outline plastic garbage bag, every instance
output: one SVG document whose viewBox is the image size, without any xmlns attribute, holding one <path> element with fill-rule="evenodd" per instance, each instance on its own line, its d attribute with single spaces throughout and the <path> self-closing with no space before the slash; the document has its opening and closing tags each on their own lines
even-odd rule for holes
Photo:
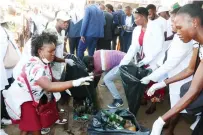
<svg viewBox="0 0 203 135">
<path fill-rule="evenodd" d="M 151 70 L 148 70 L 141 67 L 138 67 L 134 64 L 130 64 L 128 65 L 124 65 L 120 67 L 120 74 L 122 81 L 126 96 L 128 103 L 130 113 L 131 112 L 136 116 L 138 111 L 140 107 L 142 97 L 144 96 L 144 91 L 146 90 L 146 86 L 148 85 L 141 84 L 140 80 L 144 77 L 150 74 L 151 72 Z"/>
</svg>

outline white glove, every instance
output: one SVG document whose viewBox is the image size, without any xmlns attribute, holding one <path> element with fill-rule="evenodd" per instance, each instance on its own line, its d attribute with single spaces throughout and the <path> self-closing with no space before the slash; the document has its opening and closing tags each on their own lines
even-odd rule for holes
<svg viewBox="0 0 203 135">
<path fill-rule="evenodd" d="M 152 59 L 153 58 L 147 57 L 144 58 L 144 59 L 140 61 L 137 65 L 138 67 L 142 67 L 141 66 L 149 64 Z"/>
<path fill-rule="evenodd" d="M 149 83 L 151 80 L 149 76 L 145 77 L 140 80 L 142 84 L 149 84 Z"/>
<path fill-rule="evenodd" d="M 166 87 L 166 83 L 163 81 L 159 83 L 157 83 L 151 86 L 149 90 L 147 91 L 147 95 L 150 96 L 152 96 L 156 90 L 158 90 L 162 88 Z"/>
<path fill-rule="evenodd" d="M 141 60 L 137 65 L 137 67 L 143 67 L 141 66 L 145 65 Z"/>
<path fill-rule="evenodd" d="M 89 77 L 85 77 L 75 80 L 73 80 L 72 83 L 73 87 L 76 87 L 84 85 L 89 85 L 91 84 L 87 81 L 93 81 L 93 78 L 95 77 L 91 76 L 87 76 Z"/>
<path fill-rule="evenodd" d="M 71 66 L 75 65 L 74 61 L 71 59 L 65 59 L 65 63 L 69 64 Z"/>
<path fill-rule="evenodd" d="M 94 74 L 95 73 L 91 72 L 87 74 L 89 74 L 89 76 L 93 76 Z"/>
<path fill-rule="evenodd" d="M 163 127 L 165 123 L 161 117 L 159 117 L 154 123 L 152 129 L 152 131 L 150 135 L 160 135 Z"/>
</svg>

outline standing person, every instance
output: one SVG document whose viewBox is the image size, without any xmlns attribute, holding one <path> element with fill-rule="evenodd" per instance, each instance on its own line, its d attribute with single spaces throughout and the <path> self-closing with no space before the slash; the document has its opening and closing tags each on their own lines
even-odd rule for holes
<svg viewBox="0 0 203 135">
<path fill-rule="evenodd" d="M 157 13 L 156 6 L 152 4 L 150 4 L 146 7 L 148 10 L 149 14 L 148 18 L 151 20 L 161 28 L 163 36 L 166 34 L 164 34 L 167 30 L 167 20 L 162 17 L 157 15 Z M 147 100 L 149 100 L 151 103 L 150 107 L 146 110 L 147 115 L 148 114 L 153 114 L 156 109 L 156 102 L 160 102 L 164 99 L 165 91 L 164 89 L 159 89 L 161 90 L 157 91 L 156 95 L 153 97 L 149 97 L 145 92 L 144 98 L 142 102 L 144 103 L 142 104 L 147 104 Z M 165 37 L 164 40 L 162 47 L 162 51 L 159 55 L 159 59 L 157 60 L 157 64 L 158 66 L 163 64 L 163 60 L 164 61 L 166 57 L 165 58 L 165 53 L 168 48 L 169 45 L 171 41 L 171 39 L 168 41 L 167 42 Z M 154 83 L 151 83 L 147 86 L 149 87 Z M 140 64 L 142 65 L 141 62 Z"/>
<path fill-rule="evenodd" d="M 77 55 L 78 50 L 78 46 L 80 39 L 80 33 L 82 24 L 82 20 L 84 15 L 81 13 L 80 8 L 79 10 L 76 6 L 72 5 L 72 10 L 70 12 L 71 19 L 70 22 L 69 27 L 68 27 L 66 36 L 67 36 L 69 40 L 69 44 L 70 52 L 71 54 L 75 54 L 75 50 Z"/>
<path fill-rule="evenodd" d="M 31 35 L 41 34 L 44 29 L 46 28 L 47 20 L 46 21 L 45 16 L 44 18 L 40 12 L 40 10 L 36 7 L 34 7 L 33 10 L 33 14 L 31 16 Z"/>
<path fill-rule="evenodd" d="M 166 7 L 161 6 L 161 8 L 160 6 L 157 12 L 157 14 L 167 20 L 167 28 L 165 32 L 164 31 L 165 41 L 167 41 L 173 39 L 174 33 L 173 35 L 171 24 L 172 26 L 171 21 L 170 14 L 169 13 L 169 9 Z"/>
<path fill-rule="evenodd" d="M 139 7 L 134 11 L 135 21 L 135 22 L 138 26 L 134 28 L 133 34 L 132 43 L 127 53 L 121 61 L 119 65 L 115 67 L 106 74 L 103 79 L 105 83 L 105 84 L 111 93 L 113 97 L 113 101 L 111 104 L 107 105 L 109 108 L 117 108 L 123 105 L 123 101 L 113 81 L 120 75 L 119 67 L 123 65 L 127 65 L 131 62 L 135 63 L 136 64 L 140 61 L 146 63 L 143 65 L 148 65 L 152 66 L 157 63 L 156 62 L 160 53 L 161 53 L 163 43 L 164 39 L 161 28 L 156 24 L 155 25 L 153 21 L 148 21 L 148 13 L 147 9 L 143 7 Z"/>
<path fill-rule="evenodd" d="M 54 27 L 52 26 L 54 25 L 48 25 L 47 28 L 48 29 L 53 32 L 58 34 L 56 35 L 58 36 L 56 50 L 55 58 L 54 62 L 55 61 L 52 66 L 53 74 L 55 78 L 59 80 L 61 77 L 62 70 L 62 66 L 61 62 L 65 62 L 70 64 L 71 66 L 73 63 L 73 61 L 68 59 L 66 60 L 62 59 L 64 58 L 63 56 L 66 49 L 66 47 L 64 45 L 65 34 L 65 30 L 68 28 L 69 24 L 70 18 L 66 13 L 67 12 L 61 11 L 60 10 L 57 14 L 56 19 L 56 23 Z"/>
<path fill-rule="evenodd" d="M 122 23 L 121 23 L 123 27 L 123 29 L 121 33 L 122 39 L 121 47 L 121 51 L 128 53 L 127 52 L 131 44 L 132 38 L 132 33 L 135 26 L 133 14 L 132 16 L 132 8 L 130 6 L 126 6 L 128 7 L 125 7 L 125 15 L 122 16 Z"/>
<path fill-rule="evenodd" d="M 124 12 L 120 12 L 123 10 L 120 11 L 120 10 L 117 12 L 115 12 L 112 5 L 110 4 L 106 4 L 106 8 L 107 12 L 111 13 L 113 16 L 113 35 L 112 39 L 113 37 L 112 42 L 112 50 L 115 50 L 116 48 L 117 42 L 117 38 L 120 34 L 121 30 L 121 19 L 123 14 L 125 14 Z M 121 8 L 122 10 L 122 5 Z"/>
<path fill-rule="evenodd" d="M 162 116 L 160 117 L 154 122 L 152 130 L 151 135 L 160 135 L 163 127 L 166 121 L 167 121 L 174 116 L 176 116 L 182 111 L 185 109 L 189 112 L 189 108 L 193 113 L 194 109 L 201 108 L 202 108 L 203 104 L 202 103 L 202 91 L 203 85 L 202 87 L 203 81 L 202 67 L 203 69 L 202 60 L 203 56 L 202 58 L 203 30 L 203 9 L 198 5 L 192 4 L 188 4 L 184 6 L 178 11 L 178 12 L 175 18 L 175 23 L 177 31 L 177 33 L 180 39 L 185 43 L 186 43 L 193 39 L 194 40 L 200 43 L 198 44 L 200 45 L 195 45 L 193 51 L 193 55 L 190 61 L 190 63 L 188 67 L 183 70 L 178 74 L 159 83 L 155 84 L 149 89 L 148 93 L 149 93 L 153 94 L 157 89 L 162 88 L 169 84 L 174 83 L 181 80 L 186 78 L 194 74 L 193 81 L 185 84 L 181 87 L 181 91 L 186 92 L 180 100 L 166 113 Z M 193 135 L 202 135 L 203 133 L 203 118 L 201 113 L 201 117 L 192 134 Z M 200 61 L 197 60 L 200 59 Z"/>
<path fill-rule="evenodd" d="M 84 52 L 88 47 L 88 54 L 89 56 L 93 56 L 96 46 L 97 42 L 99 38 L 103 38 L 104 36 L 104 30 L 105 20 L 104 13 L 100 10 L 98 5 L 89 5 L 85 10 L 85 14 L 83 19 L 82 24 L 80 35 L 81 35 L 81 41 L 79 42 L 78 49 L 78 53 L 77 55 L 81 60 L 84 56 Z"/>
<path fill-rule="evenodd" d="M 86 85 L 87 81 L 91 81 L 93 79 L 90 77 L 83 78 L 76 80 L 64 82 L 56 82 L 55 78 L 51 74 L 51 69 L 49 63 L 54 60 L 57 38 L 58 37 L 44 33 L 38 36 L 37 36 L 32 39 L 32 48 L 31 52 L 33 57 L 25 64 L 23 69 L 20 74 L 9 89 L 7 91 L 3 91 L 4 99 L 6 103 L 6 107 L 10 117 L 15 120 L 20 120 L 19 127 L 21 131 L 20 135 L 27 135 L 30 131 L 34 135 L 41 135 L 41 131 L 42 127 L 39 116 L 36 110 L 36 107 L 33 106 L 33 100 L 31 97 L 31 93 L 33 96 L 36 104 L 43 102 L 44 103 L 54 100 L 52 94 L 54 92 L 60 92 L 72 87 L 77 87 L 81 85 Z M 26 74 L 27 79 L 30 86 L 30 91 L 28 86 L 25 82 L 25 76 L 22 74 Z M 28 92 L 31 91 L 32 93 Z"/>
<path fill-rule="evenodd" d="M 164 63 L 163 65 L 156 69 L 148 76 L 143 78 L 141 81 L 144 84 L 148 84 L 150 81 L 157 82 L 163 81 L 164 76 L 167 74 L 168 78 L 170 78 L 175 75 L 177 74 L 187 67 L 192 56 L 193 42 L 194 41 L 189 41 L 188 43 L 184 43 L 178 36 L 176 33 L 173 39 L 173 40 L 169 46 L 169 48 L 167 51 L 167 59 Z M 182 85 L 192 80 L 192 76 L 190 76 L 188 77 L 175 83 L 169 84 L 169 91 L 170 97 L 171 109 L 180 99 L 180 90 Z M 172 117 L 168 123 L 168 127 L 165 131 L 164 133 L 168 135 L 172 135 L 177 124 L 179 119 L 179 115 Z M 174 21 L 176 14 L 180 8 L 176 8 L 171 12 L 171 16 L 172 26 L 174 32 L 177 32 Z M 185 110 L 180 113 L 186 113 L 186 111 Z"/>
<path fill-rule="evenodd" d="M 4 99 L 2 93 L 3 90 L 7 90 L 11 85 L 13 82 L 13 68 L 18 61 L 15 61 L 20 59 L 21 54 L 17 44 L 15 42 L 13 33 L 9 30 L 9 23 L 11 19 L 12 18 L 7 18 L 8 16 L 5 12 L 1 6 L 0 13 L 0 47 L 1 45 L 0 54 L 0 75 L 1 73 L 0 84 L 1 102 L 1 124 L 3 124 L 8 125 L 12 123 L 9 116 L 8 115 L 5 104 L 3 100 Z M 0 134 L 5 135 L 7 135 L 2 128 L 1 130 L 0 128 Z M 10 48 L 10 47 L 13 46 L 14 50 L 12 52 Z M 7 67 L 9 63 L 13 66 L 11 67 Z M 12 62 L 17 62 L 13 65 L 12 63 Z M 14 51 L 16 52 L 13 52 Z"/>
<path fill-rule="evenodd" d="M 111 48 L 111 42 L 113 34 L 113 15 L 105 10 L 105 6 L 101 4 L 100 7 L 100 8 L 103 12 L 105 17 L 105 21 L 106 23 L 104 27 L 104 38 L 99 38 L 99 40 L 98 40 L 96 49 L 98 50 L 102 49 L 106 50 L 110 50 Z"/>
</svg>

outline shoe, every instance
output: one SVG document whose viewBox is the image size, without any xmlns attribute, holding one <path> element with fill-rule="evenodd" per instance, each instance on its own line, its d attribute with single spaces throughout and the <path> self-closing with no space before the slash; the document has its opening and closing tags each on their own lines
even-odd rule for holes
<svg viewBox="0 0 203 135">
<path fill-rule="evenodd" d="M 8 125 L 12 124 L 12 121 L 9 119 L 2 118 L 1 123 L 4 125 Z"/>
<path fill-rule="evenodd" d="M 201 117 L 202 116 L 197 116 L 196 120 L 190 127 L 191 130 L 194 130 L 199 121 Z"/>
<path fill-rule="evenodd" d="M 121 99 L 114 99 L 112 104 L 107 105 L 108 108 L 113 109 L 123 106 L 123 100 Z"/>
<path fill-rule="evenodd" d="M 42 128 L 41 130 L 41 134 L 46 134 L 50 132 L 50 128 Z"/>
<path fill-rule="evenodd" d="M 66 124 L 68 122 L 67 119 L 63 119 L 61 122 L 59 119 L 54 123 L 61 125 Z"/>
<path fill-rule="evenodd" d="M 105 83 L 101 83 L 103 84 L 100 84 L 101 87 L 106 87 Z"/>
</svg>

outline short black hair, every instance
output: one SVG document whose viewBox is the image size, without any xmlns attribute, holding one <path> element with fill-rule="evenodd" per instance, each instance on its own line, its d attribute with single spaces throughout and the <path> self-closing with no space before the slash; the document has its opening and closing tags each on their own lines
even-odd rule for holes
<svg viewBox="0 0 203 135">
<path fill-rule="evenodd" d="M 150 4 L 146 7 L 149 11 L 149 9 L 156 10 L 156 6 L 154 4 Z"/>
<path fill-rule="evenodd" d="M 142 15 L 146 18 L 148 18 L 148 14 L 149 14 L 147 9 L 143 7 L 139 7 L 133 11 L 135 12 L 133 13 L 137 13 Z"/>
<path fill-rule="evenodd" d="M 132 8 L 129 6 L 124 7 L 131 10 Z"/>
<path fill-rule="evenodd" d="M 178 10 L 179 11 L 181 7 L 177 7 L 179 8 L 176 8 L 169 13 L 173 14 L 177 14 Z"/>
<path fill-rule="evenodd" d="M 38 51 L 43 45 L 44 44 L 50 44 L 54 43 L 56 46 L 57 42 L 57 38 L 58 39 L 56 35 L 55 34 L 43 32 L 42 34 L 33 36 L 31 40 L 31 55 L 34 56 L 39 56 Z"/>
<path fill-rule="evenodd" d="M 114 12 L 113 6 L 110 4 L 106 4 L 105 6 L 113 12 Z"/>
<path fill-rule="evenodd" d="M 203 9 L 199 6 L 196 4 L 187 4 L 185 5 L 181 8 L 180 9 L 177 14 L 188 14 L 190 17 L 195 18 L 196 17 L 200 19 L 201 23 L 202 26 L 203 24 Z"/>
</svg>

